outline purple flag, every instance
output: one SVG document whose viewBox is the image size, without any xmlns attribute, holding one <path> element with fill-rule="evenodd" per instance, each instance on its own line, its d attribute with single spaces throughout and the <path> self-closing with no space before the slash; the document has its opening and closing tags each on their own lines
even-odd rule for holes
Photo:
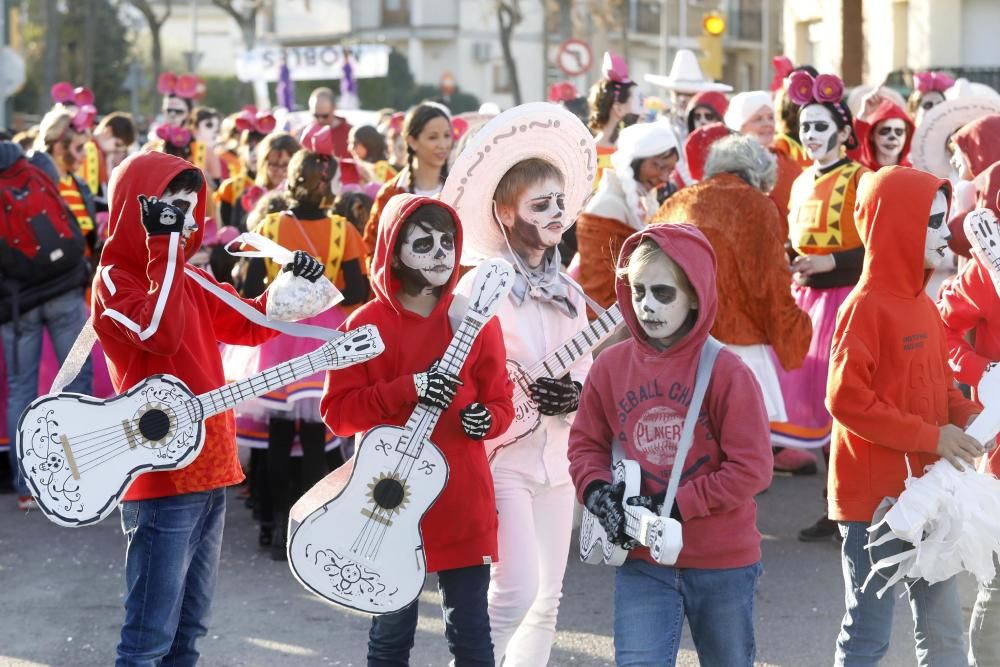
<svg viewBox="0 0 1000 667">
<path fill-rule="evenodd" d="M 279 73 L 279 78 L 276 87 L 277 103 L 290 111 L 294 109 L 294 85 L 291 79 L 290 71 L 287 65 L 287 62 L 283 60 L 280 66 Z"/>
</svg>

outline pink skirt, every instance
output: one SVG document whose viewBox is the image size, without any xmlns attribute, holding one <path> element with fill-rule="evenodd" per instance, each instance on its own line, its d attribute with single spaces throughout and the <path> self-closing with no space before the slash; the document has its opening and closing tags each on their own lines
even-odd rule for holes
<svg viewBox="0 0 1000 667">
<path fill-rule="evenodd" d="M 787 422 L 771 423 L 773 445 L 809 448 L 817 448 L 829 445 L 833 421 L 825 405 L 826 389 L 830 357 L 838 310 L 854 287 L 815 288 L 792 285 L 792 294 L 798 306 L 808 313 L 812 323 L 812 338 L 808 352 L 801 368 L 787 372 L 776 359 L 776 367 L 787 414 Z"/>
</svg>

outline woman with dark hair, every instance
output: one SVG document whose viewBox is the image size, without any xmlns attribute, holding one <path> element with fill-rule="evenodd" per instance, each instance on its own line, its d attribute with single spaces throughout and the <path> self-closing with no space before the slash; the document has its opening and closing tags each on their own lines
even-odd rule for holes
<svg viewBox="0 0 1000 667">
<path fill-rule="evenodd" d="M 688 133 L 692 132 L 698 128 L 713 123 L 722 122 L 728 108 L 728 101 L 723 93 L 716 91 L 703 91 L 693 96 L 686 109 Z"/>
<path fill-rule="evenodd" d="M 624 58 L 606 51 L 603 62 L 603 77 L 592 86 L 588 97 L 589 113 L 588 126 L 595 135 L 598 159 L 598 179 L 603 168 L 611 167 L 611 155 L 615 152 L 618 135 L 621 124 L 635 118 L 641 111 L 641 101 L 634 81 L 629 78 L 628 66 Z"/>
<path fill-rule="evenodd" d="M 799 164 L 803 169 L 808 167 L 812 164 L 812 160 L 803 148 L 799 139 L 799 125 L 798 118 L 800 106 L 791 99 L 788 93 L 788 80 L 784 86 L 777 90 L 775 95 L 776 121 L 777 134 L 774 139 L 774 149 L 779 153 L 787 156 Z M 810 64 L 794 68 L 789 78 L 797 72 L 804 72 L 815 78 L 819 74 Z"/>
<path fill-rule="evenodd" d="M 383 184 L 395 176 L 397 172 L 387 160 L 387 145 L 385 137 L 373 126 L 366 125 L 352 127 L 349 137 L 348 147 L 364 178 L 371 183 Z"/>
<path fill-rule="evenodd" d="M 440 192 L 448 173 L 447 162 L 453 142 L 450 111 L 444 106 L 438 103 L 426 101 L 410 109 L 404 118 L 402 132 L 406 145 L 406 165 L 399 173 L 384 184 L 377 194 L 364 234 L 365 245 L 369 255 L 373 254 L 378 233 L 379 218 L 387 202 L 397 194 L 408 193 L 424 196 L 435 196 Z"/>
<path fill-rule="evenodd" d="M 199 106 L 193 108 L 189 116 L 187 125 L 194 137 L 190 161 L 202 170 L 211 181 L 213 188 L 218 187 L 222 177 L 222 168 L 220 159 L 214 150 L 218 142 L 221 124 L 221 116 L 217 110 L 210 107 Z"/>
</svg>

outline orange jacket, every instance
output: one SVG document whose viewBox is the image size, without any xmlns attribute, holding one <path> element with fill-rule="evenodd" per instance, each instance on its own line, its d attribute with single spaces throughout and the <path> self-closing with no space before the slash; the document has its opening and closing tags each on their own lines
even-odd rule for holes
<svg viewBox="0 0 1000 667">
<path fill-rule="evenodd" d="M 916 169 L 894 166 L 865 174 L 859 185 L 855 221 L 866 250 L 862 278 L 840 309 L 833 342 L 827 389 L 827 406 L 834 419 L 829 494 L 829 517 L 838 521 L 870 521 L 882 498 L 899 496 L 907 476 L 907 456 L 915 477 L 937 460 L 936 449 L 940 427 L 951 422 L 963 428 L 979 409 L 956 389 L 948 358 L 944 329 L 935 306 L 924 288 L 932 272 L 924 269 L 924 242 L 931 203 L 938 188 L 951 189 L 947 181 Z"/>
<path fill-rule="evenodd" d="M 403 170 L 381 186 L 377 194 L 370 212 L 369 218 L 365 226 L 363 236 L 367 257 L 374 257 L 376 239 L 378 239 L 379 219 L 384 208 L 389 199 L 398 194 L 406 192 L 404 188 L 397 186 L 403 172 Z"/>
<path fill-rule="evenodd" d="M 586 295 L 606 309 L 616 303 L 615 280 L 615 268 L 618 257 L 625 240 L 636 231 L 620 220 L 600 216 L 588 213 L 581 213 L 576 223 L 576 233 L 580 263 L 580 276 L 579 283 Z M 588 307 L 588 318 L 592 320 L 598 316 Z"/>
</svg>

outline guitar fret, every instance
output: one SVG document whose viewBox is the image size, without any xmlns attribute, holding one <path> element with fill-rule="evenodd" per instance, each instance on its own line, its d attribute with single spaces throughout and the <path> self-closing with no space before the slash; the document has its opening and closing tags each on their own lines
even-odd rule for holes
<svg viewBox="0 0 1000 667">
<path fill-rule="evenodd" d="M 584 352 L 584 351 L 576 340 L 575 339 L 571 342 L 575 347 L 576 348 L 578 353 L 582 356 Z"/>
</svg>

